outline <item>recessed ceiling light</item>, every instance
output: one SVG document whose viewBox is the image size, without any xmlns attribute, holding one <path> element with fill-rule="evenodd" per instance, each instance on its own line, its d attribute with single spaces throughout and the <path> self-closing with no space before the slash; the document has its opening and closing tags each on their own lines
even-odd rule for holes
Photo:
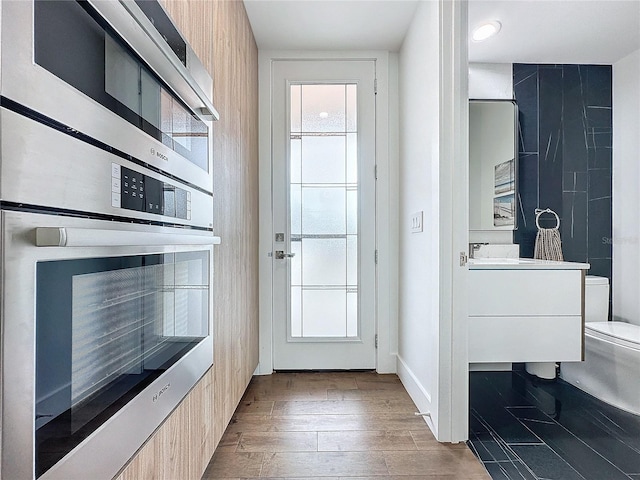
<svg viewBox="0 0 640 480">
<path fill-rule="evenodd" d="M 485 40 L 495 35 L 500 31 L 501 27 L 501 23 L 497 21 L 489 21 L 483 23 L 479 25 L 473 30 L 472 35 L 472 40 L 475 42 L 480 42 Z"/>
<path fill-rule="evenodd" d="M 327 119 L 329 115 L 328 112 L 324 112 L 324 111 L 319 113 L 319 117 L 325 119 L 326 117 Z"/>
</svg>

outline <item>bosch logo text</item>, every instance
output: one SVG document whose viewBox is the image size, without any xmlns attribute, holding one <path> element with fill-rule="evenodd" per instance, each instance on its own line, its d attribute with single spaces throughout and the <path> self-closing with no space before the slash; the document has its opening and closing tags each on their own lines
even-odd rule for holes
<svg viewBox="0 0 640 480">
<path fill-rule="evenodd" d="M 169 161 L 168 156 L 165 155 L 160 152 L 157 151 L 153 148 L 151 148 L 150 151 L 151 154 L 156 156 L 156 157 L 160 158 L 165 161 Z"/>
</svg>

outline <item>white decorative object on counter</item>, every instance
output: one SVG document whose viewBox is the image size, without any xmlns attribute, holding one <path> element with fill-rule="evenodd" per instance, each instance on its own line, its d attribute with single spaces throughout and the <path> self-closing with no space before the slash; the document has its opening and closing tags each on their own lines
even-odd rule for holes
<svg viewBox="0 0 640 480">
<path fill-rule="evenodd" d="M 519 258 L 519 244 L 475 244 L 473 258 Z"/>
</svg>

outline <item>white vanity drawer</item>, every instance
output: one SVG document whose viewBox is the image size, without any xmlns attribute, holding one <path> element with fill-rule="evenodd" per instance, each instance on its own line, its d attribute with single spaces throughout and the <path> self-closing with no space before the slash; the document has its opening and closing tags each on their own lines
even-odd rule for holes
<svg viewBox="0 0 640 480">
<path fill-rule="evenodd" d="M 532 269 L 520 270 L 469 270 L 469 316 L 528 316 L 547 315 L 551 316 L 582 315 L 582 270 L 536 270 Z"/>
<path fill-rule="evenodd" d="M 500 362 L 545 362 L 578 361 L 582 360 L 582 345 L 583 339 L 582 316 L 551 316 L 481 317 L 470 317 L 468 327 L 469 363 Z"/>
</svg>

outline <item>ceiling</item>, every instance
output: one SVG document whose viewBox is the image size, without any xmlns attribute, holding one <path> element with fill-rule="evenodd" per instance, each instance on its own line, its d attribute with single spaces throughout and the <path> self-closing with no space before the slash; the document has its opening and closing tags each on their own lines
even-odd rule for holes
<svg viewBox="0 0 640 480">
<path fill-rule="evenodd" d="M 640 48 L 640 0 L 469 0 L 469 23 L 470 28 L 485 20 L 499 20 L 503 25 L 499 35 L 482 43 L 469 43 L 469 61 L 474 62 L 503 63 L 612 63 Z M 415 0 L 243 0 L 259 48 L 278 50 L 399 50 L 419 2 Z"/>
<path fill-rule="evenodd" d="M 382 50 L 396 51 L 400 48 L 418 2 L 417 0 L 243 0 L 259 49 L 292 50 Z"/>
<path fill-rule="evenodd" d="M 469 22 L 470 30 L 482 21 L 497 20 L 503 24 L 499 35 L 480 43 L 471 42 L 469 48 L 469 60 L 473 62 L 509 63 L 554 63 L 611 64 L 640 48 L 640 0 L 529 0 L 505 1 L 469 0 Z"/>
</svg>

